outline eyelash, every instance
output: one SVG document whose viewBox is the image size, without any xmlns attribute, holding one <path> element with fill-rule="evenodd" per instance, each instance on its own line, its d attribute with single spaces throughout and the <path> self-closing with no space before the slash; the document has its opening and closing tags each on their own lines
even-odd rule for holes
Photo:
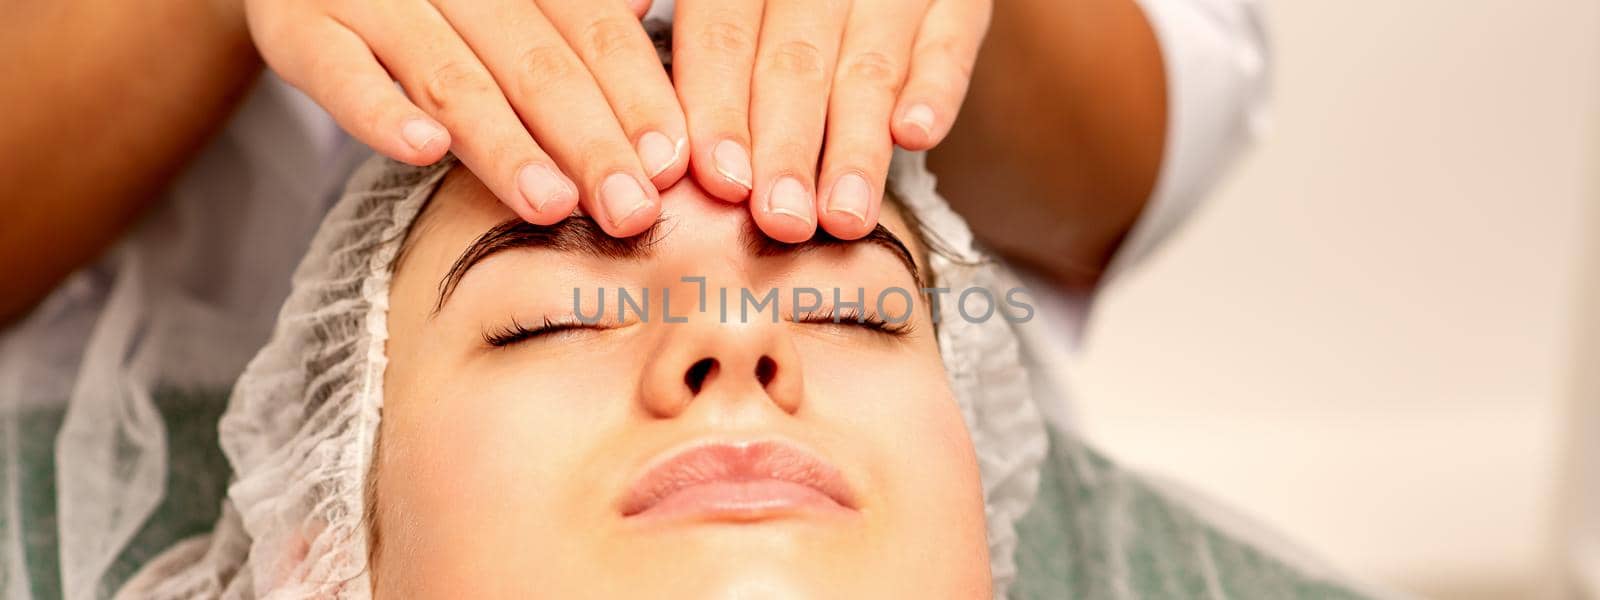
<svg viewBox="0 0 1600 600">
<path fill-rule="evenodd" d="M 909 320 L 896 323 L 891 323 L 876 315 L 866 314 L 858 309 L 851 309 L 841 312 L 837 312 L 831 308 L 823 311 L 811 311 L 799 318 L 795 322 L 813 324 L 836 324 L 857 326 L 870 331 L 896 337 L 903 337 L 909 335 L 912 330 Z"/>
<path fill-rule="evenodd" d="M 540 325 L 532 328 L 514 320 L 508 325 L 484 334 L 484 341 L 492 347 L 499 348 L 515 344 L 523 341 L 569 331 L 588 329 L 598 330 L 606 328 L 595 324 L 588 324 L 572 319 L 553 320 L 546 317 Z"/>
<path fill-rule="evenodd" d="M 608 328 L 595 324 L 588 324 L 572 319 L 554 320 L 546 317 L 540 325 L 531 328 L 515 320 L 510 324 L 484 334 L 484 342 L 492 347 L 501 348 L 529 340 L 569 331 L 582 330 L 600 330 Z M 830 309 L 823 311 L 810 311 L 794 321 L 809 324 L 832 324 L 856 326 L 872 332 L 897 337 L 910 335 L 912 328 L 909 322 L 890 323 L 875 315 L 865 314 L 855 309 L 839 312 Z"/>
</svg>

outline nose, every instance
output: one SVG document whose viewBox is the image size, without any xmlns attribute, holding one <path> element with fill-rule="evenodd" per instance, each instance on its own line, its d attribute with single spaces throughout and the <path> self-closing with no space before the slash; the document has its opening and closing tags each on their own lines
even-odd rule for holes
<svg viewBox="0 0 1600 600">
<path fill-rule="evenodd" d="M 803 379 L 797 353 L 783 321 L 772 323 L 769 315 L 753 316 L 743 323 L 735 313 L 722 318 L 713 310 L 694 315 L 681 323 L 660 322 L 651 325 L 659 329 L 658 345 L 645 365 L 638 397 L 645 410 L 656 418 L 672 418 L 681 415 L 698 402 L 713 398 L 729 402 L 749 400 L 769 403 L 789 414 L 796 413 L 802 404 Z"/>
</svg>

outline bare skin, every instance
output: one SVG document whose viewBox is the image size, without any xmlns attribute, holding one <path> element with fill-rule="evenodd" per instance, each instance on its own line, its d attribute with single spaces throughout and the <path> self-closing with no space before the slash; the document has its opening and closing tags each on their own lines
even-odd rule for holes
<svg viewBox="0 0 1600 600">
<path fill-rule="evenodd" d="M 371 499 L 374 595 L 379 598 L 638 598 L 901 598 L 965 600 L 992 597 L 981 481 L 975 452 L 939 354 L 929 303 L 883 292 L 917 287 L 909 262 L 926 269 L 919 240 L 891 204 L 884 209 L 883 231 L 904 242 L 902 254 L 878 242 L 838 242 L 811 248 L 751 248 L 751 214 L 713 198 L 690 179 L 666 190 L 665 221 L 641 251 L 618 258 L 589 250 L 596 236 L 569 236 L 567 244 L 490 244 L 502 249 L 465 267 L 453 289 L 441 295 L 441 284 L 479 237 L 517 218 L 465 169 L 448 177 L 414 225 L 391 285 L 384 403 Z M 794 446 L 821 461 L 783 470 L 844 499 L 809 502 L 769 491 L 699 496 L 685 483 L 653 506 L 631 501 L 656 464 L 689 448 L 769 443 Z M 581 326 L 578 314 L 598 307 L 599 288 L 653 289 L 647 312 L 618 315 L 614 304 L 591 326 Z M 759 295 L 779 289 L 766 309 L 720 308 L 719 289 Z M 706 481 L 726 472 L 713 462 L 669 479 Z M 823 290 L 820 309 L 805 309 L 791 292 L 800 288 Z M 696 285 L 682 278 L 699 276 L 711 293 L 703 311 L 695 306 Z M 864 309 L 835 304 L 833 291 L 867 300 Z M 744 474 L 746 484 L 778 472 L 758 468 Z M 881 318 L 880 327 L 861 326 L 861 318 Z M 587 225 L 578 217 L 560 226 Z"/>
<path fill-rule="evenodd" d="M 259 71 L 259 60 L 251 47 L 241 12 L 227 2 L 73 2 L 13 2 L 0 25 L 0 54 L 8 57 L 0 71 L 0 105 L 5 107 L 0 127 L 0 180 L 11 182 L 0 196 L 0 274 L 6 282 L 0 297 L 0 326 L 21 316 L 71 272 L 95 259 L 135 221 L 211 135 L 218 131 Z"/>
<path fill-rule="evenodd" d="M 1167 127 L 1167 92 L 1162 58 L 1153 33 L 1139 6 L 1125 0 L 1009 0 L 999 5 L 961 116 L 947 139 L 929 154 L 930 169 L 939 176 L 940 191 L 986 242 L 1008 258 L 1040 269 L 1071 291 L 1088 291 L 1097 284 L 1117 247 L 1137 218 L 1156 184 Z"/>
<path fill-rule="evenodd" d="M 734 132 L 754 140 L 752 216 L 770 236 L 795 240 L 818 227 L 845 239 L 856 238 L 876 223 L 890 142 L 912 149 L 938 148 L 929 157 L 946 196 L 999 252 L 1047 272 L 1070 289 L 1091 289 L 1155 185 L 1166 127 L 1166 92 L 1159 47 L 1134 0 L 1010 0 L 993 4 L 993 27 L 974 68 L 973 58 L 990 18 L 988 3 L 965 0 L 961 3 L 934 3 L 906 55 L 871 47 L 871 57 L 905 61 L 897 95 L 860 96 L 889 120 L 875 133 L 861 120 L 828 120 L 827 140 L 858 140 L 773 150 L 756 130 Z M 0 49 L 19 59 L 0 78 L 0 104 L 9 108 L 0 133 L 0 176 L 28 183 L 0 196 L 0 270 L 10 288 L 0 296 L 0 326 L 22 316 L 72 271 L 90 262 L 123 233 L 228 115 L 260 68 L 238 0 L 199 0 L 151 5 L 86 1 L 24 4 L 0 26 Z M 680 83 L 668 110 L 647 102 L 634 103 L 657 116 L 627 116 L 602 128 L 637 133 L 664 127 L 694 140 L 658 177 L 649 177 L 629 137 L 608 145 L 617 163 L 653 184 L 643 191 L 653 209 L 631 216 L 621 229 L 602 219 L 613 235 L 637 233 L 659 214 L 659 192 L 687 173 L 719 199 L 744 199 L 714 167 L 713 150 L 724 126 L 701 128 L 695 114 L 722 114 L 735 109 L 695 100 Z M 424 140 L 421 149 L 407 144 L 403 128 L 423 115 L 391 86 L 380 110 L 359 127 L 360 86 L 321 86 L 331 92 L 317 98 L 361 138 L 400 161 L 425 162 L 449 148 L 490 148 L 489 135 Z M 777 175 L 814 162 L 820 166 L 801 183 L 816 210 L 801 221 L 773 218 L 769 194 Z M 580 199 L 563 193 L 540 212 L 516 200 L 515 162 L 486 170 L 501 201 L 528 221 L 546 223 L 558 220 Z M 832 195 L 840 176 L 864 173 L 872 190 L 864 221 L 833 210 Z M 767 110 L 812 115 L 812 109 L 786 102 L 772 109 L 752 104 L 750 124 L 807 122 L 821 134 L 821 122 L 758 116 Z M 297 85 L 312 90 L 320 80 L 348 81 L 351 70 L 328 69 L 304 75 Z M 847 42 L 830 52 L 838 69 L 834 101 L 856 48 Z M 605 169 L 578 178 L 598 199 Z M 702 80 L 682 59 L 674 65 L 678 80 Z M 589 84 L 626 78 L 626 67 L 608 79 L 597 66 Z M 909 117 L 917 106 L 928 107 L 925 124 Z M 701 60 L 703 69 L 733 58 L 718 55 Z M 470 114 L 451 118 L 464 124 L 487 122 Z M 596 119 L 565 119 L 569 122 L 593 129 Z M 976 12 L 950 15 L 949 5 Z M 846 121 L 857 134 L 834 129 Z M 624 3 L 635 15 L 644 3 Z M 763 46 L 751 45 L 752 65 Z M 506 154 L 483 151 L 483 161 Z M 521 147 L 538 150 L 532 138 Z"/>
</svg>

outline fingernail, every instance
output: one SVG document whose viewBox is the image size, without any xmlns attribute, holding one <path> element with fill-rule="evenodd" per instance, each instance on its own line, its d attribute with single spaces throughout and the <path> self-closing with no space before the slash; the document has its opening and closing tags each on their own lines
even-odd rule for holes
<svg viewBox="0 0 1600 600">
<path fill-rule="evenodd" d="M 521 193 L 536 212 L 543 212 L 545 207 L 553 203 L 574 200 L 577 194 L 575 187 L 564 177 L 548 166 L 537 164 L 528 164 L 518 171 L 518 185 Z"/>
<path fill-rule="evenodd" d="M 667 135 L 654 131 L 650 131 L 641 136 L 637 144 L 637 151 L 642 164 L 652 180 L 670 167 L 678 160 L 678 147 Z"/>
<path fill-rule="evenodd" d="M 441 127 L 429 121 L 422 119 L 411 119 L 403 124 L 401 133 L 406 142 L 416 151 L 424 151 L 436 140 L 444 136 L 445 132 Z"/>
<path fill-rule="evenodd" d="M 809 225 L 812 221 L 811 216 L 815 214 L 815 209 L 809 194 L 803 184 L 798 180 L 792 177 L 783 177 L 774 184 L 770 196 L 767 209 L 770 214 L 787 216 L 801 221 Z"/>
<path fill-rule="evenodd" d="M 828 211 L 832 213 L 840 213 L 849 215 L 863 225 L 867 224 L 867 213 L 870 203 L 871 187 L 863 177 L 857 174 L 851 173 L 843 176 L 835 182 L 830 195 Z"/>
<path fill-rule="evenodd" d="M 749 156 L 741 144 L 732 140 L 723 140 L 717 144 L 713 151 L 713 158 L 718 172 L 726 178 L 748 189 L 752 187 L 752 169 Z"/>
<path fill-rule="evenodd" d="M 929 106 L 925 104 L 916 104 L 909 108 L 906 112 L 903 118 L 904 122 L 921 129 L 930 140 L 933 136 L 933 128 L 935 116 L 933 109 Z"/>
<path fill-rule="evenodd" d="M 644 190 L 635 178 L 625 173 L 614 173 L 603 180 L 601 188 L 601 199 L 612 225 L 616 227 L 634 215 L 650 206 L 650 201 Z"/>
</svg>

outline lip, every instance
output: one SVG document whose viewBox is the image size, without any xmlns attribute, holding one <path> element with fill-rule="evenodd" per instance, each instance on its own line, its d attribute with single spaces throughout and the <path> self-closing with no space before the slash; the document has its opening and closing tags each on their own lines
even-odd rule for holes
<svg viewBox="0 0 1600 600">
<path fill-rule="evenodd" d="M 837 468 L 797 446 L 777 441 L 762 441 L 751 443 L 708 443 L 682 450 L 659 461 L 636 480 L 620 502 L 620 514 L 629 519 L 679 519 L 748 522 L 791 516 L 854 513 L 856 509 L 853 493 Z"/>
</svg>

